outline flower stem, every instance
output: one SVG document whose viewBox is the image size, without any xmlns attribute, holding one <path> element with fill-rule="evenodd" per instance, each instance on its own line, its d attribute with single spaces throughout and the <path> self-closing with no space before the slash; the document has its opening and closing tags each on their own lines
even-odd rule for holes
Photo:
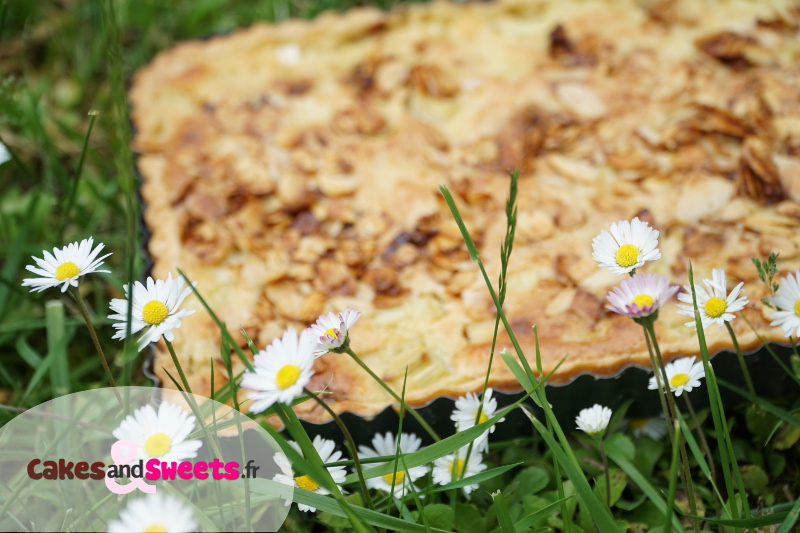
<svg viewBox="0 0 800 533">
<path fill-rule="evenodd" d="M 665 416 L 667 429 L 671 443 L 674 439 L 674 425 L 667 402 L 666 375 L 657 363 L 647 327 L 643 326 L 647 346 L 657 386 L 657 389 L 663 412 Z"/>
<path fill-rule="evenodd" d="M 170 354 L 173 362 L 177 370 L 182 383 L 184 387 L 184 391 L 191 394 L 192 392 L 191 388 L 180 364 L 171 342 L 162 336 Z"/>
<path fill-rule="evenodd" d="M 689 397 L 689 393 L 683 394 L 686 405 L 698 434 L 703 452 L 706 456 L 712 481 L 715 486 L 717 481 L 716 474 L 716 470 L 713 456 L 704 433 L 703 432 L 698 418 Z M 719 503 L 715 498 L 714 502 L 716 515 L 720 515 Z"/>
<path fill-rule="evenodd" d="M 747 367 L 742 353 L 734 332 L 732 327 L 728 321 L 725 321 L 725 325 L 731 337 L 736 354 L 749 392 L 751 397 L 751 401 L 755 403 L 757 398 L 756 394 L 749 371 Z"/>
<path fill-rule="evenodd" d="M 360 460 L 357 453 L 357 449 L 354 441 L 348 429 L 339 416 L 316 394 L 304 387 L 304 392 L 314 399 L 333 419 L 342 432 L 350 448 L 355 468 L 361 487 L 362 493 L 366 502 L 371 509 L 375 511 L 375 508 L 366 485 Z"/>
<path fill-rule="evenodd" d="M 347 347 L 348 348 L 344 351 L 363 369 L 387 392 L 397 401 L 401 404 L 406 411 L 410 413 L 431 436 L 437 442 L 441 440 L 439 436 L 420 414 L 408 406 L 400 396 L 399 396 L 382 380 L 359 358 L 351 348 Z"/>
<path fill-rule="evenodd" d="M 682 475 L 689 502 L 690 511 L 693 516 L 697 516 L 697 507 L 693 485 L 689 468 L 688 453 L 687 454 L 685 443 L 681 439 L 680 446 L 680 453 L 682 465 Z M 652 347 L 658 363 L 658 372 L 662 373 L 665 387 L 668 382 L 665 366 L 656 337 L 653 322 L 651 321 L 645 326 L 652 342 Z M 665 393 L 670 412 L 666 414 L 669 428 L 670 423 L 674 424 L 677 419 L 677 408 L 671 392 L 668 388 Z M 699 523 L 697 519 L 693 519 L 694 530 L 699 532 Z M 671 439 L 675 439 L 674 429 L 674 425 L 670 433 Z"/>
<path fill-rule="evenodd" d="M 606 501 L 609 511 L 611 506 L 610 477 L 607 457 L 605 451 L 602 437 L 600 437 L 596 440 L 598 440 L 599 450 L 602 458 L 605 477 L 605 485 Z"/>
<path fill-rule="evenodd" d="M 110 385 L 113 389 L 116 396 L 121 405 L 124 405 L 122 398 L 119 393 L 116 383 L 101 346 L 92 322 L 90 314 L 82 296 L 77 288 L 70 288 L 70 293 L 75 301 L 87 326 L 97 352 L 99 356 Z"/>
</svg>

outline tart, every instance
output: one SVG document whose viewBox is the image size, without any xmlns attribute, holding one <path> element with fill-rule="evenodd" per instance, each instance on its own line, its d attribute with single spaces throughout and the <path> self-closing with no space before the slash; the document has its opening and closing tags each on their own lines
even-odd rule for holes
<svg viewBox="0 0 800 533">
<path fill-rule="evenodd" d="M 135 75 L 130 97 L 154 277 L 183 269 L 244 349 L 243 329 L 262 349 L 287 327 L 306 328 L 321 314 L 353 307 L 363 314 L 351 332 L 351 348 L 397 392 L 407 372 L 406 399 L 412 406 L 481 389 L 489 359 L 496 312 L 479 270 L 471 259 L 437 186 L 446 185 L 453 194 L 492 280 L 498 279 L 510 169 L 519 168 L 518 223 L 504 310 L 530 361 L 534 358 L 533 324 L 537 326 L 545 372 L 567 356 L 550 381 L 561 385 L 584 373 L 611 377 L 630 365 L 650 366 L 641 326 L 606 309 L 606 293 L 622 279 L 592 260 L 592 238 L 615 222 L 639 217 L 660 232 L 661 259 L 642 268 L 685 286 L 690 261 L 697 279 L 711 277 L 712 268 L 724 268 L 732 284 L 742 281 L 750 303 L 743 312 L 765 341 L 784 339 L 758 300 L 768 294 L 750 259 L 778 251 L 783 272 L 800 267 L 800 73 L 797 5 L 789 2 L 597 1 L 574 2 L 506 0 L 493 3 L 437 3 L 400 7 L 388 12 L 367 8 L 254 27 L 165 50 Z M 311 388 L 329 391 L 324 400 L 336 411 L 372 416 L 392 403 L 392 399 L 345 355 L 329 353 L 317 359 Z M 195 394 L 209 394 L 212 364 L 217 385 L 224 381 L 219 330 L 194 298 L 185 305 L 200 310 L 175 331 L 174 345 Z M 672 301 L 661 310 L 656 329 L 665 359 L 698 354 L 698 340 Z M 489 384 L 508 392 L 521 388 L 499 356 L 494 358 Z M 726 329 L 713 326 L 705 331 L 712 353 L 731 346 Z M 754 349 L 761 343 L 742 319 L 732 322 L 742 348 Z M 173 364 L 164 346 L 158 346 L 154 367 L 163 384 Z M 309 421 L 325 421 L 326 413 L 309 401 L 296 408 Z M 511 346 L 502 332 L 497 350 Z"/>
</svg>

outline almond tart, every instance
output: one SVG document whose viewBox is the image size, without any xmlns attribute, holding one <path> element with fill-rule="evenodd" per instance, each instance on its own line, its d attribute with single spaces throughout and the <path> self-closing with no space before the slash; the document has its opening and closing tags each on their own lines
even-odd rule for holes
<svg viewBox="0 0 800 533">
<path fill-rule="evenodd" d="M 367 8 L 305 20 L 260 25 L 164 51 L 135 75 L 130 97 L 154 277 L 183 268 L 247 352 L 242 328 L 262 349 L 287 327 L 306 328 L 321 314 L 353 307 L 363 315 L 351 331 L 351 346 L 393 389 L 400 391 L 407 370 L 406 400 L 413 406 L 482 389 L 496 315 L 490 295 L 437 188 L 442 183 L 452 191 L 492 279 L 498 278 L 510 168 L 519 168 L 518 224 L 504 310 L 530 361 L 534 356 L 532 325 L 537 325 L 545 371 L 569 355 L 551 381 L 561 385 L 584 373 L 611 377 L 629 365 L 650 366 L 641 326 L 606 309 L 606 293 L 622 280 L 592 260 L 592 238 L 615 222 L 639 217 L 660 232 L 661 259 L 642 268 L 685 286 L 690 261 L 698 280 L 723 267 L 730 283 L 742 282 L 751 303 L 742 311 L 767 342 L 785 339 L 758 300 L 768 295 L 750 259 L 779 251 L 783 273 L 800 267 L 800 72 L 797 4 L 786 2 L 603 1 L 505 0 L 492 3 L 435 3 L 400 7 L 388 12 Z M 346 356 L 329 353 L 317 359 L 311 388 L 330 392 L 324 398 L 336 412 L 375 415 L 393 400 Z M 185 306 L 200 310 L 175 331 L 175 348 L 195 394 L 209 394 L 212 363 L 218 385 L 223 379 L 219 329 L 192 297 Z M 662 308 L 656 329 L 665 358 L 698 354 L 698 341 L 673 301 Z M 508 392 L 521 388 L 499 357 L 495 357 L 489 385 Z M 741 346 L 748 351 L 761 344 L 743 319 L 732 321 Z M 166 387 L 173 364 L 164 346 L 157 347 L 154 369 Z M 705 330 L 712 353 L 731 346 L 726 329 L 713 326 Z M 322 422 L 328 416 L 311 401 L 296 407 L 303 419 Z M 501 334 L 497 350 L 511 345 Z"/>
</svg>

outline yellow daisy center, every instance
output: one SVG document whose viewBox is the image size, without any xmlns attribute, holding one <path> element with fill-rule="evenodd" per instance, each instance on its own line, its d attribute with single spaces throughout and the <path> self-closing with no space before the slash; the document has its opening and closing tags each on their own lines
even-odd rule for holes
<svg viewBox="0 0 800 533">
<path fill-rule="evenodd" d="M 317 482 L 307 475 L 302 475 L 294 478 L 295 484 L 300 488 L 309 491 L 316 491 L 320 486 Z"/>
<path fill-rule="evenodd" d="M 686 385 L 689 381 L 689 375 L 684 373 L 680 373 L 673 376 L 670 380 L 670 384 L 672 388 L 677 388 Z"/>
<path fill-rule="evenodd" d="M 80 273 L 80 269 L 75 263 L 71 262 L 65 262 L 57 267 L 55 271 L 55 276 L 58 281 L 63 281 L 64 279 L 71 278 L 75 276 Z"/>
<path fill-rule="evenodd" d="M 451 462 L 450 467 L 450 471 L 454 479 L 457 478 L 461 478 L 464 470 L 465 465 L 465 461 L 462 459 L 456 459 Z"/>
<path fill-rule="evenodd" d="M 145 322 L 152 325 L 157 325 L 163 322 L 168 317 L 169 313 L 167 306 L 162 302 L 157 300 L 153 300 L 144 305 L 142 313 L 142 317 Z"/>
<path fill-rule="evenodd" d="M 396 486 L 400 485 L 403 483 L 405 476 L 405 471 L 398 471 L 393 473 L 383 475 L 382 477 L 386 483 L 390 485 L 394 484 Z"/>
<path fill-rule="evenodd" d="M 300 375 L 301 371 L 299 367 L 291 364 L 287 364 L 280 368 L 276 374 L 275 381 L 277 386 L 281 389 L 286 389 L 296 383 Z"/>
<path fill-rule="evenodd" d="M 163 526 L 159 524 L 154 524 L 147 527 L 147 528 L 142 531 L 145 533 L 167 533 L 167 529 Z"/>
<path fill-rule="evenodd" d="M 800 316 L 800 299 L 798 299 L 795 305 L 795 308 L 794 308 L 796 315 Z"/>
<path fill-rule="evenodd" d="M 489 420 L 489 418 L 486 414 L 483 410 L 477 420 L 477 423 L 483 423 Z"/>
<path fill-rule="evenodd" d="M 333 328 L 329 328 L 329 329 L 325 331 L 325 336 L 332 336 L 338 339 L 339 335 L 339 331 L 337 329 Z"/>
<path fill-rule="evenodd" d="M 656 302 L 650 295 L 644 294 L 640 294 L 633 298 L 632 303 L 636 305 L 641 309 L 643 309 L 652 305 Z"/>
<path fill-rule="evenodd" d="M 638 262 L 638 257 L 641 252 L 636 246 L 629 244 L 624 244 L 617 250 L 615 259 L 618 265 L 624 268 L 631 267 Z"/>
<path fill-rule="evenodd" d="M 152 457 L 160 457 L 167 453 L 171 447 L 171 440 L 165 433 L 155 433 L 148 438 L 145 442 L 145 450 L 148 455 Z"/>
<path fill-rule="evenodd" d="M 629 422 L 629 427 L 632 429 L 641 429 L 646 426 L 648 422 L 648 418 L 640 418 L 638 419 L 631 419 Z"/>
<path fill-rule="evenodd" d="M 724 314 L 727 308 L 727 304 L 726 301 L 719 297 L 713 297 L 708 299 L 705 305 L 705 310 L 707 315 L 712 318 L 717 318 Z"/>
</svg>

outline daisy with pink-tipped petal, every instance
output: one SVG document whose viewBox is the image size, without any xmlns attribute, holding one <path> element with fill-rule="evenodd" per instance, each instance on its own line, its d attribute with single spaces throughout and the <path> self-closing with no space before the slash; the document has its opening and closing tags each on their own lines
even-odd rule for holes
<svg viewBox="0 0 800 533">
<path fill-rule="evenodd" d="M 780 285 L 776 294 L 772 299 L 772 303 L 780 310 L 769 316 L 772 326 L 780 326 L 783 330 L 786 337 L 794 336 L 800 336 L 800 269 L 793 274 L 780 278 Z"/>
<path fill-rule="evenodd" d="M 636 319 L 647 317 L 657 312 L 660 307 L 680 290 L 679 285 L 672 285 L 666 277 L 649 273 L 644 273 L 625 279 L 606 296 L 609 303 L 606 308 L 614 312 Z"/>
<path fill-rule="evenodd" d="M 712 279 L 703 279 L 702 281 L 705 286 L 695 285 L 698 309 L 703 329 L 715 323 L 721 328 L 725 322 L 732 321 L 735 317 L 734 313 L 742 310 L 748 302 L 747 296 L 739 297 L 744 283 L 740 282 L 728 295 L 727 290 L 725 269 L 712 269 Z M 691 286 L 684 286 L 686 292 L 678 295 L 678 300 L 689 305 L 678 305 L 678 314 L 689 316 L 694 319 L 684 325 L 691 327 L 697 327 L 694 318 L 694 310 L 692 302 Z"/>
<path fill-rule="evenodd" d="M 43 251 L 44 259 L 31 256 L 38 266 L 26 265 L 27 270 L 42 277 L 24 279 L 21 285 L 33 287 L 30 292 L 38 292 L 61 285 L 61 292 L 65 293 L 70 286 L 77 287 L 79 283 L 79 278 L 87 274 L 95 272 L 109 273 L 109 270 L 98 270 L 105 258 L 111 255 L 110 253 L 97 257 L 104 247 L 102 243 L 93 248 L 93 237 L 78 242 L 74 242 L 60 249 L 55 247 L 52 254 L 47 251 Z"/>
<path fill-rule="evenodd" d="M 592 258 L 599 262 L 599 267 L 607 268 L 612 272 L 618 274 L 626 274 L 645 264 L 645 262 L 659 259 L 661 255 L 657 247 L 659 232 L 651 228 L 647 223 L 640 220 L 636 217 L 631 221 L 620 221 L 611 225 L 610 232 L 604 230 L 592 240 L 593 251 Z"/>
<path fill-rule="evenodd" d="M 358 311 L 351 308 L 347 308 L 337 315 L 331 312 L 327 315 L 321 315 L 315 324 L 310 327 L 315 336 L 317 343 L 315 350 L 315 354 L 319 356 L 329 352 L 340 353 L 346 351 L 349 347 L 349 339 L 348 332 L 362 314 Z"/>
</svg>

